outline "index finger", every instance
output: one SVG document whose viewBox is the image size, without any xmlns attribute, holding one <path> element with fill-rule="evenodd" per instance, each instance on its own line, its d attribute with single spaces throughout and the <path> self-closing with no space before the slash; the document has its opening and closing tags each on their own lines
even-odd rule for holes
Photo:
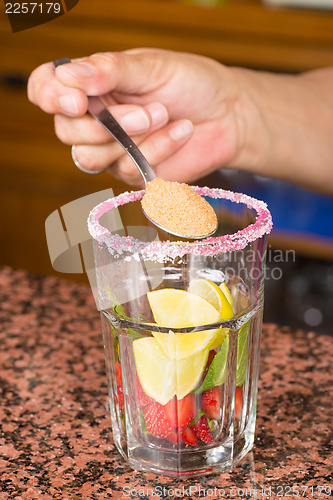
<svg viewBox="0 0 333 500">
<path fill-rule="evenodd" d="M 137 104 L 144 104 L 148 101 L 139 98 L 155 91 L 161 87 L 168 79 L 173 70 L 171 72 L 171 65 L 166 64 L 168 58 L 168 51 L 153 49 L 136 49 L 128 51 L 118 52 L 98 53 L 82 59 L 73 61 L 71 63 L 59 66 L 56 70 L 56 75 L 60 82 L 68 86 L 83 90 L 88 95 L 102 95 L 111 92 L 116 92 L 133 95 L 138 99 Z"/>
<path fill-rule="evenodd" d="M 27 90 L 28 98 L 32 103 L 37 105 L 44 111 L 51 114 L 64 114 L 70 116 L 82 116 L 86 113 L 88 106 L 88 100 L 84 91 L 61 82 L 57 77 L 53 63 L 49 62 L 37 67 L 30 75 L 28 82 Z"/>
</svg>

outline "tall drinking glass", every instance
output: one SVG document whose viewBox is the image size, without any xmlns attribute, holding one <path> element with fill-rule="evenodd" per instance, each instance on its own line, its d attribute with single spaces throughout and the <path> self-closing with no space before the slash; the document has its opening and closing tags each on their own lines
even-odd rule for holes
<svg viewBox="0 0 333 500">
<path fill-rule="evenodd" d="M 254 440 L 259 359 L 259 343 L 263 309 L 266 239 L 272 225 L 270 213 L 264 203 L 242 194 L 216 189 L 193 187 L 213 205 L 219 220 L 218 235 L 200 241 L 168 240 L 150 224 L 141 212 L 140 201 L 144 191 L 125 193 L 100 204 L 89 214 L 88 227 L 93 240 L 98 302 L 101 314 L 107 366 L 113 439 L 119 451 L 133 469 L 175 476 L 202 475 L 231 469 L 252 447 Z"/>
</svg>

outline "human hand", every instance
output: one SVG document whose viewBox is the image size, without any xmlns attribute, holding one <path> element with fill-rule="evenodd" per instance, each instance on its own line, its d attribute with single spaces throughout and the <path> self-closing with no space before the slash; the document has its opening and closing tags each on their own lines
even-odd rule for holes
<svg viewBox="0 0 333 500">
<path fill-rule="evenodd" d="M 100 53 L 54 68 L 52 63 L 47 63 L 34 70 L 28 81 L 28 98 L 47 112 L 55 115 L 55 128 L 57 136 L 66 144 L 76 144 L 75 155 L 78 161 L 84 168 L 94 170 L 108 170 L 112 175 L 132 185 L 142 185 L 142 178 L 130 159 L 99 123 L 86 113 L 88 104 L 87 95 L 100 95 L 111 112 L 138 145 L 159 176 L 167 180 L 191 182 L 224 165 L 237 166 L 241 160 L 246 142 L 245 133 L 243 103 L 244 97 L 231 70 L 213 60 L 199 56 L 154 49 L 135 49 L 119 53 Z"/>
</svg>

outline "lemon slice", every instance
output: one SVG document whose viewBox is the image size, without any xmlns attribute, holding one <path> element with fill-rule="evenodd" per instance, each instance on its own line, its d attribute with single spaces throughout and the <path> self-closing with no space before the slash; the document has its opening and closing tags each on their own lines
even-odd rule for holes
<svg viewBox="0 0 333 500">
<path fill-rule="evenodd" d="M 233 302 L 229 289 L 224 282 L 219 286 L 209 280 L 201 279 L 195 279 L 190 282 L 188 290 L 192 293 L 198 294 L 209 302 L 216 308 L 221 311 L 222 320 L 230 319 L 235 315 L 232 308 Z M 209 350 L 215 349 L 221 345 L 226 335 L 230 330 L 225 328 L 220 328 L 215 336 L 208 345 Z"/>
<path fill-rule="evenodd" d="M 226 320 L 231 319 L 234 315 L 232 307 L 228 299 L 225 294 L 218 285 L 208 280 L 200 278 L 202 279 L 194 279 L 190 282 L 188 290 L 191 294 L 194 294 L 202 298 L 211 304 L 216 310 L 220 312 L 221 316 L 221 320 Z"/>
<path fill-rule="evenodd" d="M 203 350 L 198 353 L 181 360 L 171 360 L 165 354 L 158 341 L 152 337 L 147 337 L 133 341 L 133 349 L 135 362 L 138 376 L 143 389 L 146 394 L 161 404 L 165 404 L 175 395 L 180 399 L 193 390 L 198 384 L 202 375 L 208 356 L 208 349 Z"/>
<path fill-rule="evenodd" d="M 221 321 L 221 315 L 219 311 L 206 300 L 197 294 L 193 294 L 183 290 L 168 288 L 150 292 L 147 295 L 153 314 L 155 320 L 158 325 L 173 328 L 180 328 L 204 325 Z M 231 310 L 230 305 L 220 289 L 220 293 Z"/>
<path fill-rule="evenodd" d="M 151 337 L 133 340 L 133 349 L 135 362 L 139 379 L 143 389 L 146 394 L 162 404 L 166 404 L 174 395 L 176 390 L 175 383 L 176 378 L 175 362 L 169 359 L 164 353 L 156 339 Z"/>
<path fill-rule="evenodd" d="M 209 349 L 214 349 L 220 346 L 221 346 L 222 343 L 225 337 L 229 331 L 229 329 L 224 328 L 220 328 L 217 334 L 209 346 Z M 221 289 L 229 303 L 232 308 L 233 305 L 233 301 L 230 290 L 229 289 L 225 283 L 223 281 L 219 287 Z"/>
<path fill-rule="evenodd" d="M 170 330 L 170 333 L 152 332 L 154 336 L 158 341 L 164 352 L 169 359 L 173 359 L 180 360 L 197 353 L 207 348 L 216 338 L 220 330 L 215 329 L 206 331 L 185 333 L 183 334 L 176 334 Z M 217 344 L 220 345 L 222 341 Z"/>
<path fill-rule="evenodd" d="M 227 328 L 220 328 L 215 336 L 211 342 L 208 346 L 209 350 L 216 349 L 214 348 L 220 347 L 225 337 L 229 331 L 229 329 Z"/>
<path fill-rule="evenodd" d="M 208 351 L 209 350 L 205 349 L 195 354 L 187 357 L 181 360 L 175 361 L 174 362 L 176 366 L 176 395 L 178 399 L 182 399 L 184 397 L 198 386 L 208 359 Z"/>
<path fill-rule="evenodd" d="M 229 289 L 225 283 L 226 282 L 222 282 L 220 286 L 219 287 L 222 291 L 227 299 L 230 305 L 233 306 L 233 299 L 231 295 L 231 293 Z"/>
</svg>

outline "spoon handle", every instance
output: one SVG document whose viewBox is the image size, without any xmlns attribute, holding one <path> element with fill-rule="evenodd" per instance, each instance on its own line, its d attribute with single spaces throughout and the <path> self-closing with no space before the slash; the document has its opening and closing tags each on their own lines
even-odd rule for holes
<svg viewBox="0 0 333 500">
<path fill-rule="evenodd" d="M 107 109 L 99 97 L 93 96 L 88 96 L 88 111 L 114 138 L 123 148 L 136 165 L 142 176 L 146 185 L 149 182 L 156 178 L 156 174 L 144 156 L 136 145 Z"/>
<path fill-rule="evenodd" d="M 123 148 L 125 151 L 131 158 L 140 172 L 144 180 L 146 187 L 148 182 L 149 182 L 156 178 L 156 174 L 144 156 L 136 145 L 116 120 L 108 110 L 100 98 L 96 96 L 88 96 L 88 111 L 114 138 Z M 71 62 L 69 58 L 63 58 L 54 62 L 54 67 Z"/>
</svg>

